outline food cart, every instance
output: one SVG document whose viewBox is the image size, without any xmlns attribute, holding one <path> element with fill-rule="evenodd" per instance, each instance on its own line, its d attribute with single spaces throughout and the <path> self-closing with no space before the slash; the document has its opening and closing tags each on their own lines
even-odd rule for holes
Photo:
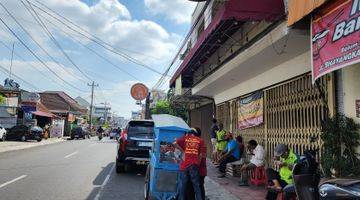
<svg viewBox="0 0 360 200">
<path fill-rule="evenodd" d="M 181 160 L 181 152 L 173 147 L 172 143 L 178 138 L 183 136 L 191 128 L 181 118 L 169 115 L 163 114 L 161 115 L 154 115 L 152 116 L 155 126 L 155 137 L 152 149 L 150 153 L 150 162 L 148 166 L 145 178 L 144 195 L 146 200 L 171 200 L 176 199 L 177 193 L 177 185 L 179 182 L 179 164 Z"/>
</svg>

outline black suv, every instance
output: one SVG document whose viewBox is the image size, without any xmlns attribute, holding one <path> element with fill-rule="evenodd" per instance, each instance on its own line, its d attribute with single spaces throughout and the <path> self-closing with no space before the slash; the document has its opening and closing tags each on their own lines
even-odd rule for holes
<svg viewBox="0 0 360 200">
<path fill-rule="evenodd" d="M 153 147 L 154 131 L 154 122 L 149 120 L 131 120 L 123 130 L 120 137 L 118 141 L 117 149 L 116 166 L 116 172 L 119 173 L 127 171 L 132 164 L 144 164 L 149 162 L 149 151 Z"/>
<path fill-rule="evenodd" d="M 43 136 L 43 129 L 37 126 L 18 125 L 15 126 L 9 129 L 8 133 L 6 135 L 6 140 L 19 140 L 23 141 L 32 140 L 36 140 L 39 142 L 42 140 Z"/>
<path fill-rule="evenodd" d="M 81 139 L 79 138 L 86 139 L 88 133 L 87 133 L 86 129 L 80 126 L 77 127 L 72 129 L 71 132 L 71 140 L 76 139 L 74 138 Z"/>
</svg>

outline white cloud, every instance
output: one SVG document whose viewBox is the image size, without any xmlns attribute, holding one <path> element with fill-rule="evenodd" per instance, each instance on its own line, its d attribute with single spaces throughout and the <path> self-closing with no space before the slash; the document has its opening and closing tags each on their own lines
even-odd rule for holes
<svg viewBox="0 0 360 200">
<path fill-rule="evenodd" d="M 128 52 L 127 53 L 160 71 L 164 70 L 165 66 L 172 58 L 175 52 L 180 39 L 180 36 L 167 30 L 159 24 L 153 21 L 137 19 L 133 19 L 128 9 L 117 0 L 100 0 L 92 6 L 90 6 L 78 0 L 41 0 L 47 6 L 79 25 L 83 28 L 119 49 L 123 48 L 142 53 L 139 54 Z M 19 1 L 6 1 L 0 0 L 33 35 L 44 47 L 53 56 L 60 61 L 64 61 L 65 59 L 52 43 L 35 21 Z M 111 90 L 103 90 L 104 96 L 106 100 L 111 102 L 114 109 L 123 115 L 129 115 L 131 110 L 137 110 L 139 108 L 129 94 L 130 87 L 133 82 L 123 80 L 109 88 Z M 32 61 L 25 62 L 14 60 L 14 72 L 21 77 L 33 83 L 41 89 L 48 90 L 62 89 L 65 84 L 56 83 L 52 83 L 29 66 L 30 63 L 34 65 L 40 70 L 54 79 L 58 79 L 39 63 Z M 195 3 L 181 3 L 182 0 L 167 0 L 165 3 L 167 7 L 171 5 L 178 6 L 178 9 L 183 11 L 173 13 L 175 18 L 170 18 L 180 23 L 188 22 L 190 18 L 192 10 L 191 5 L 195 5 Z M 49 28 L 64 48 L 81 68 L 83 63 L 77 62 L 76 57 L 91 55 L 89 53 L 81 55 L 76 55 L 79 53 L 84 53 L 68 40 L 64 40 L 65 35 L 48 24 Z M 73 68 L 65 65 L 61 67 L 52 62 L 47 62 L 48 65 L 62 77 L 69 82 L 86 89 L 85 85 L 67 73 L 63 68 L 81 78 L 81 74 Z M 159 78 L 159 75 L 153 73 L 139 66 L 136 70 L 143 75 L 146 74 L 147 84 L 151 88 Z M 3 17 L 16 32 L 20 33 L 21 31 L 9 17 L 4 14 L 4 10 L 0 9 L 0 16 Z M 21 36 L 45 62 L 48 58 L 36 48 L 34 44 L 22 34 Z M 0 36 L 7 41 L 14 39 L 2 29 L 0 29 Z M 48 16 L 45 18 L 57 23 L 62 29 L 68 32 L 74 33 Z M 0 63 L 8 67 L 9 61 L 7 56 L 7 60 L 0 58 Z M 29 55 L 23 48 L 18 53 Z M 47 15 L 35 8 L 40 15 L 45 16 Z M 73 91 L 67 91 L 71 95 L 79 95 Z M 103 51 L 103 49 L 97 48 L 96 51 Z M 157 11 L 153 13 L 160 14 L 162 13 Z M 81 39 L 81 41 L 90 42 L 87 40 Z M 109 53 L 116 58 L 120 57 Z M 26 58 L 34 58 L 27 56 Z"/>
<path fill-rule="evenodd" d="M 184 0 L 144 0 L 145 5 L 149 10 L 152 14 L 158 15 L 162 15 L 173 21 L 174 21 L 179 24 L 185 23 L 189 23 L 191 20 L 191 16 L 194 9 L 196 5 L 196 3 Z"/>
</svg>

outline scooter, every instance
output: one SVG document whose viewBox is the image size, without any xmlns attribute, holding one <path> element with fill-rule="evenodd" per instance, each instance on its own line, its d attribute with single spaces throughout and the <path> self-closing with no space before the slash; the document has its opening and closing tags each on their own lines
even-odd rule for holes
<svg viewBox="0 0 360 200">
<path fill-rule="evenodd" d="M 345 200 L 360 200 L 360 179 L 331 179 L 327 181 L 320 183 L 320 173 L 319 164 L 316 160 L 316 150 L 307 150 L 301 158 L 299 162 L 294 166 L 293 170 L 293 174 L 294 184 L 298 200 L 332 200 L 336 199 Z"/>
</svg>

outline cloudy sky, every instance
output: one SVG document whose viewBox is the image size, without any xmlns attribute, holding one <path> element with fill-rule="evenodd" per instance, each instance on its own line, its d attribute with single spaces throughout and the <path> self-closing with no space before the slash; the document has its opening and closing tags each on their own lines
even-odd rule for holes
<svg viewBox="0 0 360 200">
<path fill-rule="evenodd" d="M 122 116 L 129 117 L 132 110 L 138 110 L 139 108 L 129 94 L 131 85 L 140 81 L 152 88 L 165 70 L 176 53 L 182 40 L 189 29 L 191 14 L 197 3 L 185 0 L 31 0 L 0 0 L 0 82 L 10 76 L 9 71 L 11 64 L 11 50 L 13 43 L 15 48 L 12 66 L 12 78 L 18 82 L 22 88 L 31 91 L 61 90 L 66 92 L 74 98 L 78 96 L 90 100 L 90 88 L 86 85 L 92 81 L 99 84 L 95 91 L 95 103 L 110 102 L 112 109 Z M 166 89 L 168 85 L 168 80 L 161 88 Z M 53 11 L 61 15 L 56 15 Z"/>
</svg>

